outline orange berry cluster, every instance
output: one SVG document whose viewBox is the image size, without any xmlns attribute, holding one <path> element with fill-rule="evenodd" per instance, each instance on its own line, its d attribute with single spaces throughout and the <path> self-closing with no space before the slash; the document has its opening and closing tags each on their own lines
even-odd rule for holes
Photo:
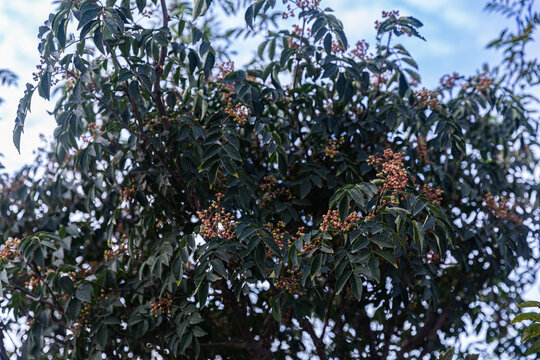
<svg viewBox="0 0 540 360">
<path fill-rule="evenodd" d="M 427 184 L 424 184 L 420 191 L 420 193 L 424 195 L 432 205 L 440 205 L 442 201 L 442 197 L 444 193 L 444 191 L 438 187 L 434 188 Z"/>
<path fill-rule="evenodd" d="M 356 42 L 356 48 L 351 50 L 350 52 L 350 56 L 356 58 L 361 61 L 365 61 L 371 59 L 373 55 L 368 55 L 367 53 L 369 46 L 369 44 L 364 40 Z"/>
<path fill-rule="evenodd" d="M 217 76 L 218 80 L 222 80 L 234 71 L 234 63 L 231 59 L 229 61 L 221 63 L 218 67 L 219 71 Z"/>
<path fill-rule="evenodd" d="M 316 10 L 319 8 L 320 2 L 322 0 L 292 0 L 293 4 L 297 6 L 296 7 L 292 7 L 290 3 L 287 6 L 287 11 L 283 12 L 282 14 L 282 18 L 285 19 L 295 16 L 294 12 L 297 8 L 303 11 L 308 10 Z"/>
<path fill-rule="evenodd" d="M 150 301 L 149 303 L 151 307 L 150 311 L 153 317 L 158 317 L 160 309 L 162 314 L 170 314 L 170 308 L 172 304 L 172 298 L 170 294 L 167 294 L 166 296 L 155 302 Z"/>
<path fill-rule="evenodd" d="M 430 163 L 428 159 L 427 142 L 425 137 L 421 136 L 419 136 L 416 141 L 416 148 L 418 160 L 422 163 L 427 165 Z"/>
<path fill-rule="evenodd" d="M 300 280 L 301 274 L 297 267 L 293 265 L 292 269 L 287 269 L 285 275 L 281 275 L 278 279 L 275 280 L 275 285 L 278 290 L 285 290 L 291 294 L 302 295 L 306 293 L 301 287 Z"/>
<path fill-rule="evenodd" d="M 292 48 L 298 49 L 300 46 L 300 41 L 296 41 L 295 38 L 301 39 L 304 33 L 305 32 L 306 32 L 308 37 L 311 36 L 311 29 L 304 29 L 296 25 L 293 25 L 293 30 L 292 34 L 294 35 L 289 38 L 289 47 Z"/>
<path fill-rule="evenodd" d="M 523 222 L 522 218 L 512 211 L 510 209 L 508 205 L 508 199 L 504 197 L 500 197 L 497 201 L 491 193 L 487 193 L 483 199 L 485 206 L 491 212 L 493 216 L 499 219 L 505 220 L 509 220 L 519 224 Z"/>
<path fill-rule="evenodd" d="M 249 109 L 245 106 L 238 104 L 237 105 L 233 107 L 232 103 L 232 99 L 229 98 L 227 106 L 225 109 L 225 113 L 233 118 L 233 120 L 239 124 L 240 125 L 244 125 L 247 121 L 249 114 Z"/>
<path fill-rule="evenodd" d="M 390 149 L 388 148 L 383 151 L 383 158 L 372 156 L 369 157 L 368 162 L 369 165 L 374 165 L 382 169 L 377 175 L 377 177 L 383 179 L 384 184 L 381 190 L 383 193 L 390 191 L 394 197 L 403 193 L 409 179 L 406 169 L 404 167 L 403 161 L 404 153 L 395 153 Z"/>
<path fill-rule="evenodd" d="M 415 94 L 417 98 L 417 104 L 421 106 L 418 107 L 428 107 L 432 109 L 433 110 L 438 108 L 440 104 L 440 102 L 437 97 L 440 94 L 437 92 L 431 92 L 425 88 L 421 89 L 423 90 L 415 91 Z"/>
<path fill-rule="evenodd" d="M 440 84 L 444 87 L 449 88 L 453 88 L 456 84 L 457 80 L 461 77 L 460 76 L 457 72 L 455 72 L 451 75 L 449 75 L 447 74 L 440 78 Z"/>
<path fill-rule="evenodd" d="M 11 260 L 12 260 L 17 256 L 22 259 L 22 256 L 19 251 L 18 248 L 19 245 L 21 240 L 17 238 L 9 238 L 4 244 L 4 245 L 0 251 L 0 262 L 5 262 Z"/>
<path fill-rule="evenodd" d="M 322 232 L 334 231 L 338 231 L 347 232 L 352 230 L 357 222 L 361 219 L 361 215 L 359 213 L 355 212 L 350 213 L 342 222 L 338 210 L 328 210 L 327 214 L 323 215 L 323 220 L 319 228 Z"/>
<path fill-rule="evenodd" d="M 341 137 L 340 138 L 336 140 L 334 139 L 330 139 L 326 147 L 325 148 L 325 156 L 331 159 L 335 157 L 335 156 L 339 154 L 339 146 L 343 144 L 345 140 L 343 139 L 345 138 Z"/>
<path fill-rule="evenodd" d="M 219 192 L 216 196 L 218 201 L 213 201 L 210 207 L 202 211 L 196 211 L 201 223 L 199 230 L 201 236 L 207 240 L 215 238 L 219 238 L 227 240 L 232 240 L 235 235 L 236 226 L 234 222 L 234 217 L 221 206 L 220 207 L 220 202 L 224 195 Z"/>
</svg>

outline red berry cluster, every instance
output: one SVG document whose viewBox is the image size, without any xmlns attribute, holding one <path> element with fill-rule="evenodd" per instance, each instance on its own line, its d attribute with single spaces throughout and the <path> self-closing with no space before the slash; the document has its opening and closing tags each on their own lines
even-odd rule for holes
<svg viewBox="0 0 540 360">
<path fill-rule="evenodd" d="M 231 97 L 230 99 L 229 97 L 227 106 L 225 110 L 226 114 L 232 117 L 232 119 L 240 125 L 244 125 L 247 121 L 249 114 L 249 109 L 245 106 L 238 104 L 237 105 L 233 107 Z"/>
<path fill-rule="evenodd" d="M 337 155 L 339 154 L 339 147 L 344 143 L 344 139 L 345 138 L 341 137 L 336 140 L 334 139 L 330 139 L 326 147 L 325 148 L 325 154 L 328 158 L 332 159 Z"/>
<path fill-rule="evenodd" d="M 236 227 L 233 215 L 226 211 L 220 204 L 220 200 L 225 196 L 219 192 L 216 196 L 218 201 L 213 201 L 210 207 L 202 211 L 196 211 L 201 223 L 199 230 L 201 236 L 207 240 L 215 238 L 219 238 L 227 240 L 232 240 L 235 235 Z"/>
<path fill-rule="evenodd" d="M 359 213 L 355 212 L 350 213 L 342 222 L 338 210 L 328 210 L 327 214 L 323 215 L 323 220 L 319 228 L 322 232 L 335 231 L 348 232 L 352 230 L 357 222 L 361 219 L 361 215 Z"/>
<path fill-rule="evenodd" d="M 495 217 L 499 219 L 505 220 L 509 220 L 522 225 L 523 219 L 510 209 L 508 205 L 508 199 L 504 197 L 500 197 L 497 201 L 491 193 L 487 193 L 483 199 L 484 205 L 491 213 Z"/>
<path fill-rule="evenodd" d="M 446 88 L 453 88 L 456 84 L 457 80 L 461 77 L 460 76 L 457 72 L 455 72 L 451 75 L 449 75 L 447 74 L 442 77 L 441 76 L 440 83 L 441 85 Z"/>
<path fill-rule="evenodd" d="M 304 245 L 303 249 L 302 254 L 308 254 L 315 250 L 319 245 L 321 241 L 321 237 L 317 237 L 317 238 L 311 240 L 309 243 L 305 244 Z M 311 256 L 311 255 L 312 254 L 308 255 Z"/>
<path fill-rule="evenodd" d="M 319 9 L 319 7 L 321 0 L 293 0 L 292 3 L 296 6 L 291 6 L 290 2 L 287 6 L 287 11 L 283 12 L 282 15 L 282 19 L 286 19 L 290 17 L 294 17 L 295 15 L 294 11 L 298 9 L 302 11 L 309 10 L 315 10 Z"/>
<path fill-rule="evenodd" d="M 166 296 L 155 302 L 150 301 L 149 303 L 151 307 L 150 311 L 153 317 L 158 317 L 160 311 L 160 309 L 162 314 L 170 314 L 170 308 L 172 304 L 172 298 L 170 294 L 167 294 Z"/>
<path fill-rule="evenodd" d="M 425 88 L 421 89 L 423 90 L 415 91 L 415 94 L 417 98 L 417 103 L 416 103 L 418 108 L 426 108 L 428 107 L 433 110 L 438 108 L 440 104 L 440 102 L 437 97 L 440 94 L 437 92 L 431 92 Z"/>
<path fill-rule="evenodd" d="M 369 44 L 364 40 L 360 41 L 357 41 L 355 49 L 350 50 L 350 56 L 356 58 L 361 61 L 363 61 L 370 60 L 373 56 L 370 54 L 369 56 L 367 53 L 369 46 Z"/>
<path fill-rule="evenodd" d="M 420 193 L 424 195 L 432 205 L 440 205 L 442 201 L 442 197 L 444 193 L 444 191 L 438 187 L 434 188 L 427 184 L 424 184 L 420 191 Z"/>
<path fill-rule="evenodd" d="M 383 180 L 383 186 L 381 190 L 382 194 L 388 191 L 394 196 L 402 194 L 407 184 L 409 177 L 403 163 L 404 153 L 395 153 L 390 149 L 388 148 L 384 150 L 382 158 L 373 156 L 373 155 L 369 157 L 368 162 L 369 165 L 374 165 L 382 170 L 377 175 L 377 177 Z"/>
<path fill-rule="evenodd" d="M 17 256 L 22 259 L 22 256 L 18 248 L 19 245 L 21 240 L 17 238 L 9 238 L 3 245 L 3 246 L 0 250 L 0 262 L 5 262 L 11 260 L 12 260 Z"/>
<path fill-rule="evenodd" d="M 417 157 L 420 162 L 426 165 L 429 165 L 430 163 L 428 159 L 427 142 L 425 137 L 421 136 L 419 136 L 416 141 L 416 145 Z"/>
<path fill-rule="evenodd" d="M 221 63 L 218 67 L 219 71 L 218 76 L 217 75 L 218 80 L 222 80 L 227 76 L 234 71 L 234 62 L 230 59 L 229 61 Z"/>
</svg>

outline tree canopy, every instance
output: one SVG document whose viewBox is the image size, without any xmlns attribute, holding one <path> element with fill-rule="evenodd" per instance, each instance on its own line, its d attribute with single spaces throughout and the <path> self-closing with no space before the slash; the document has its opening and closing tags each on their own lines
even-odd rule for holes
<svg viewBox="0 0 540 360">
<path fill-rule="evenodd" d="M 20 102 L 12 140 L 18 149 L 33 94 L 56 101 L 53 113 L 57 123 L 52 146 L 44 145 L 34 163 L 1 178 L 0 221 L 3 245 L 0 251 L 0 280 L 3 308 L 11 310 L 7 325 L 23 342 L 16 355 L 23 359 L 179 358 L 224 359 L 377 359 L 436 358 L 449 341 L 468 331 L 483 335 L 497 354 L 520 355 L 523 349 L 509 328 L 523 286 L 533 281 L 530 272 L 514 278 L 508 276 L 524 260 L 533 259 L 532 245 L 538 241 L 538 185 L 532 176 L 538 161 L 537 126 L 521 85 L 536 85 L 535 65 L 521 67 L 522 74 L 487 68 L 473 75 L 443 75 L 438 89 L 423 88 L 415 60 L 398 41 L 406 35 L 422 40 L 420 20 L 389 10 L 376 25 L 377 44 L 349 43 L 341 21 L 319 0 L 196 1 L 62 0 L 39 31 L 42 64 Z M 265 35 L 254 59 L 242 68 L 229 59 L 226 42 L 261 33 Z M 530 9 L 519 14 L 524 25 L 513 38 L 502 35 L 494 46 L 508 50 L 528 43 L 538 17 Z M 215 26 L 215 10 L 231 15 L 243 6 L 245 25 L 221 33 Z M 293 29 L 288 29 L 279 18 L 296 19 Z M 511 65 L 522 58 L 507 58 Z"/>
</svg>

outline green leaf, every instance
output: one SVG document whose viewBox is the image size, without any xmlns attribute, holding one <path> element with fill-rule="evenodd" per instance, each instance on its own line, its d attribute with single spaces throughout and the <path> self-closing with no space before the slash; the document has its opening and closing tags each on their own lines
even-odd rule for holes
<svg viewBox="0 0 540 360">
<path fill-rule="evenodd" d="M 530 312 L 526 313 L 522 313 L 518 315 L 512 320 L 511 324 L 513 324 L 524 321 L 528 320 L 538 322 L 540 322 L 540 313 L 533 312 Z"/>
<path fill-rule="evenodd" d="M 350 270 L 345 270 L 338 279 L 336 283 L 336 293 L 339 294 L 349 279 L 352 273 Z"/>
<path fill-rule="evenodd" d="M 518 306 L 518 308 L 537 307 L 539 307 L 540 309 L 540 302 L 538 301 L 526 301 L 521 303 Z"/>
<path fill-rule="evenodd" d="M 102 347 L 104 348 L 107 344 L 108 335 L 107 326 L 103 324 L 98 328 L 96 336 L 97 343 Z"/>
<path fill-rule="evenodd" d="M 380 256 L 395 267 L 397 270 L 398 266 L 398 265 L 395 258 L 393 254 L 386 251 L 376 250 L 374 250 L 374 253 Z"/>
<path fill-rule="evenodd" d="M 420 251 L 423 252 L 424 242 L 424 240 L 419 228 L 418 222 L 414 220 L 412 220 L 413 230 L 413 239 L 415 243 L 420 245 Z"/>
<path fill-rule="evenodd" d="M 199 305 L 203 308 L 206 304 L 207 299 L 209 291 L 209 281 L 204 280 L 199 286 L 197 294 L 198 296 Z"/>
<path fill-rule="evenodd" d="M 315 256 L 311 262 L 310 269 L 310 274 L 311 278 L 313 278 L 318 275 L 321 270 L 322 266 L 322 254 L 317 254 L 319 255 Z"/>
<path fill-rule="evenodd" d="M 521 342 L 524 342 L 533 338 L 540 336 L 540 323 L 534 323 L 530 325 L 524 330 L 524 331 L 521 338 Z"/>
<path fill-rule="evenodd" d="M 355 275 L 351 278 L 350 282 L 351 288 L 351 292 L 356 299 L 357 301 L 361 301 L 362 297 L 362 288 L 363 290 L 362 278 L 359 276 Z"/>
<path fill-rule="evenodd" d="M 88 283 L 84 283 L 78 286 L 75 294 L 76 298 L 84 302 L 91 302 L 93 294 L 93 286 Z"/>
</svg>

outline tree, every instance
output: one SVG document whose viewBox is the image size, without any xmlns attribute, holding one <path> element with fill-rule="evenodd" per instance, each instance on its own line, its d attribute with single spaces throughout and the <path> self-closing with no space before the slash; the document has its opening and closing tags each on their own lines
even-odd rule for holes
<svg viewBox="0 0 540 360">
<path fill-rule="evenodd" d="M 371 54 L 365 41 L 350 47 L 340 21 L 316 0 L 285 1 L 285 13 L 274 0 L 251 1 L 244 14 L 247 26 L 219 35 L 206 22 L 216 5 L 231 10 L 233 2 L 194 1 L 192 5 L 162 1 L 63 1 L 40 30 L 43 65 L 21 99 L 13 135 L 17 149 L 34 91 L 48 100 L 53 84 L 60 89 L 54 112 L 57 125 L 53 147 L 39 151 L 40 158 L 10 178 L 4 174 L 0 226 L 4 235 L 0 275 L 4 296 L 3 307 L 12 310 L 9 320 L 22 341 L 20 358 L 110 358 L 297 359 L 317 356 L 321 359 L 435 358 L 449 340 L 466 331 L 466 317 L 478 328 L 490 320 L 491 331 L 504 329 L 514 315 L 506 302 L 519 298 L 519 290 L 531 277 L 508 278 L 520 259 L 532 259 L 531 243 L 538 240 L 537 184 L 525 174 L 534 172 L 537 131 L 525 102 L 529 97 L 504 86 L 496 72 L 445 76 L 438 90 L 421 89 L 414 59 L 397 41 L 402 36 L 419 37 L 420 20 L 391 11 L 377 25 L 378 43 Z M 248 36 L 261 29 L 267 34 L 252 64 L 236 69 L 219 41 L 225 36 Z M 498 352 L 522 353 L 514 337 L 507 341 L 503 335 L 493 338 Z M 273 31 L 272 24 L 282 14 L 299 20 L 293 30 Z M 494 306 L 494 317 L 480 311 L 484 305 Z"/>
</svg>

